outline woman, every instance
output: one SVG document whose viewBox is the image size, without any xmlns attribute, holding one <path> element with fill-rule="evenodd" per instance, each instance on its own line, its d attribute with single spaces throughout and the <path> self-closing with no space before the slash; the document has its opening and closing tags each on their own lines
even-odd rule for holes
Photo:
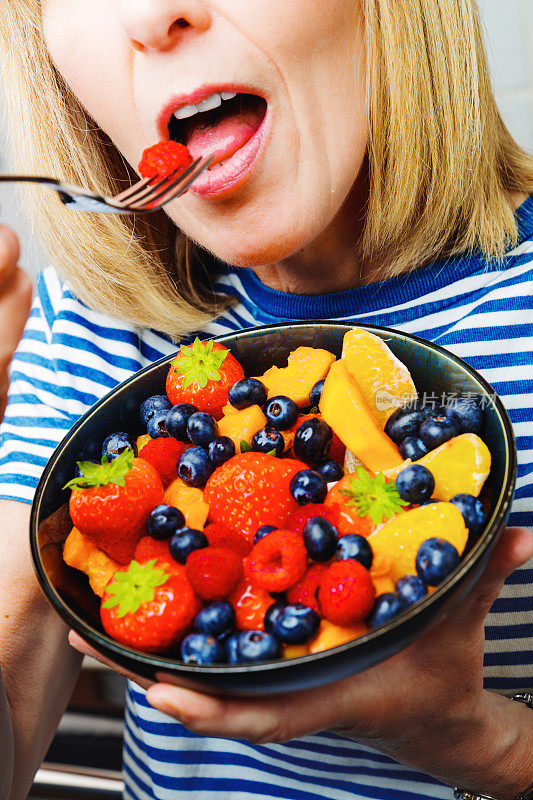
<svg viewBox="0 0 533 800">
<path fill-rule="evenodd" d="M 11 711 L 14 764 L 11 796 L 22 798 L 69 696 L 79 662 L 34 582 L 25 543 L 26 507 L 50 450 L 83 411 L 118 380 L 175 347 L 171 338 L 199 329 L 216 333 L 275 319 L 339 317 L 387 324 L 417 332 L 465 356 L 486 375 L 502 370 L 498 387 L 518 427 L 521 471 L 513 524 L 530 524 L 531 400 L 521 382 L 533 333 L 530 316 L 533 164 L 501 123 L 490 87 L 475 6 L 470 0 L 255 0 L 130 0 L 46 0 L 4 1 L 0 25 L 19 158 L 27 171 L 46 172 L 111 193 L 129 179 L 144 147 L 170 135 L 186 141 L 193 152 L 216 151 L 218 163 L 210 175 L 158 217 L 137 219 L 73 215 L 51 203 L 38 214 L 57 269 L 43 275 L 32 315 L 17 357 L 0 455 L 2 512 L 11 532 L 0 569 L 1 586 L 15 584 L 4 602 L 1 660 Z M 523 792 L 531 778 L 532 729 L 530 708 L 482 689 L 483 622 L 507 575 L 531 597 L 531 570 L 516 571 L 533 555 L 531 536 L 524 528 L 511 528 L 499 544 L 485 576 L 453 616 L 412 647 L 369 672 L 322 689 L 265 701 L 219 700 L 160 683 L 145 693 L 130 684 L 125 742 L 127 797 L 207 796 L 222 791 L 225 797 L 452 797 L 452 784 L 508 800 Z M 518 669 L 488 671 L 487 686 L 503 691 L 529 687 L 533 669 L 504 608 L 520 613 L 514 598 L 488 620 L 492 636 L 503 637 L 503 661 L 520 653 Z M 73 635 L 70 641 L 83 652 L 88 647 Z M 20 680 L 31 664 L 32 684 Z"/>
</svg>

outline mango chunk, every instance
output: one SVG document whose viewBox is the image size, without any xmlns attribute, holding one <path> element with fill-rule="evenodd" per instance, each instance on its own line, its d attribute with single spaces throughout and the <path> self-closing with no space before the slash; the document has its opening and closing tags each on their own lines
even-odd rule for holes
<svg viewBox="0 0 533 800">
<path fill-rule="evenodd" d="M 320 626 L 317 635 L 309 642 L 308 647 L 309 653 L 318 653 L 345 643 L 361 636 L 368 632 L 368 628 L 363 622 L 356 626 L 348 627 L 341 627 L 325 619 L 321 619 Z"/>
<path fill-rule="evenodd" d="M 256 433 L 267 425 L 267 420 L 259 405 L 253 405 L 241 410 L 234 410 L 222 418 L 218 423 L 218 432 L 220 436 L 227 436 L 235 443 L 236 453 L 241 453 L 241 443 L 244 439 L 250 446 L 253 437 Z"/>
<path fill-rule="evenodd" d="M 360 388 L 341 359 L 332 364 L 326 378 L 319 405 L 323 418 L 346 446 L 368 469 L 375 473 L 396 467 L 403 463 L 396 446 L 383 431 L 371 412 Z"/>
<path fill-rule="evenodd" d="M 446 540 L 456 547 L 460 556 L 467 542 L 468 532 L 462 515 L 455 505 L 445 502 L 440 502 L 402 512 L 377 530 L 369 535 L 368 540 L 374 553 L 374 558 L 389 558 L 391 562 L 390 577 L 395 584 L 400 577 L 410 573 L 416 574 L 415 560 L 418 549 L 422 542 L 429 538 L 438 537 Z"/>
<path fill-rule="evenodd" d="M 297 403 L 300 408 L 304 408 L 310 404 L 309 397 L 311 390 L 316 382 L 325 378 L 331 365 L 335 360 L 336 356 L 326 350 L 316 348 L 300 346 L 289 355 L 287 367 L 281 368 L 274 366 L 267 370 L 259 379 L 267 389 L 269 399 L 278 395 L 288 396 Z"/>
<path fill-rule="evenodd" d="M 456 494 L 464 493 L 478 496 L 490 471 L 491 465 L 491 456 L 488 448 L 478 435 L 471 433 L 464 433 L 453 438 L 426 454 L 416 462 L 426 467 L 432 473 L 435 480 L 435 489 L 432 496 L 439 500 L 448 501 Z M 412 463 L 409 458 L 398 467 L 385 471 L 386 477 L 396 478 L 399 472 Z"/>
<path fill-rule="evenodd" d="M 78 530 L 75 526 L 65 541 L 63 549 L 63 559 L 70 566 L 82 571 L 88 576 L 90 585 L 95 594 L 102 597 L 104 589 L 116 571 L 122 566 L 108 556 Z"/>
<path fill-rule="evenodd" d="M 184 515 L 187 526 L 197 530 L 203 530 L 209 511 L 209 505 L 204 499 L 204 492 L 199 488 L 191 487 L 184 483 L 180 478 L 176 478 L 165 490 L 164 498 L 164 502 L 179 509 Z"/>
<path fill-rule="evenodd" d="M 146 444 L 151 441 L 151 436 L 147 433 L 139 436 L 136 441 L 137 453 L 141 453 L 140 452 Z"/>
</svg>

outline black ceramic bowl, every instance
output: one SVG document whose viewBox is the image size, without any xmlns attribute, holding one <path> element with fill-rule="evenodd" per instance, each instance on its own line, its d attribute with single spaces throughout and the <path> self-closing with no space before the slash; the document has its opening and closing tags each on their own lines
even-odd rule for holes
<svg viewBox="0 0 533 800">
<path fill-rule="evenodd" d="M 212 692 L 232 694 L 273 694 L 325 684 L 371 667 L 396 653 L 441 619 L 465 596 L 483 572 L 496 539 L 506 524 L 514 489 L 516 462 L 512 428 L 505 410 L 491 388 L 473 369 L 447 351 L 414 336 L 369 325 L 363 327 L 382 337 L 411 373 L 419 392 L 473 394 L 484 399 L 485 422 L 482 434 L 492 454 L 492 467 L 488 482 L 491 508 L 485 529 L 476 541 L 468 543 L 468 551 L 456 569 L 434 592 L 387 623 L 359 638 L 321 653 L 254 665 L 231 665 L 209 666 L 186 665 L 175 659 L 143 653 L 117 643 L 103 632 L 98 615 L 99 600 L 92 594 L 85 576 L 62 561 L 62 545 L 71 528 L 67 507 L 69 492 L 61 489 L 73 475 L 77 460 L 99 460 L 101 443 L 109 433 L 119 430 L 139 434 L 138 410 L 142 401 L 151 395 L 163 393 L 171 355 L 142 370 L 113 390 L 80 419 L 53 454 L 39 483 L 31 513 L 31 547 L 37 576 L 48 599 L 66 622 L 95 648 L 126 669 L 152 679 L 166 675 L 166 680 Z M 300 345 L 321 347 L 340 355 L 343 336 L 353 326 L 326 322 L 266 326 L 219 337 L 243 366 L 247 375 L 258 375 L 274 364 L 283 367 L 289 353 Z"/>
</svg>

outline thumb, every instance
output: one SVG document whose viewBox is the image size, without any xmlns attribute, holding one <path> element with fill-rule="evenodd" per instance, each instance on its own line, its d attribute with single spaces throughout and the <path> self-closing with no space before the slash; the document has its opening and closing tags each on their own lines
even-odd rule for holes
<svg viewBox="0 0 533 800">
<path fill-rule="evenodd" d="M 533 532 L 525 528 L 512 527 L 503 531 L 495 546 L 485 571 L 458 611 L 455 620 L 459 614 L 464 615 L 464 628 L 478 627 L 486 617 L 492 605 L 501 592 L 506 578 L 513 572 L 533 557 Z"/>
</svg>

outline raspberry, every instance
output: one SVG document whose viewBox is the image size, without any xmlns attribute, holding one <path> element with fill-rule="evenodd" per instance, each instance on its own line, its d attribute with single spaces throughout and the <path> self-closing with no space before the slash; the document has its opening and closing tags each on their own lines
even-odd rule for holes
<svg viewBox="0 0 533 800">
<path fill-rule="evenodd" d="M 137 543 L 134 556 L 135 560 L 140 563 L 145 563 L 153 559 L 158 559 L 158 561 L 165 562 L 165 570 L 185 574 L 184 567 L 174 560 L 171 555 L 168 541 L 159 541 L 150 536 L 144 536 Z"/>
<path fill-rule="evenodd" d="M 224 547 L 214 547 L 210 546 L 192 552 L 188 557 L 185 569 L 189 580 L 194 589 L 200 597 L 206 600 L 218 600 L 225 599 L 234 589 L 242 574 L 242 559 L 234 552 Z"/>
<path fill-rule="evenodd" d="M 287 593 L 287 599 L 290 604 L 300 603 L 311 608 L 321 615 L 320 607 L 318 602 L 317 595 L 321 579 L 329 567 L 325 564 L 315 564 L 309 568 L 303 576 Z"/>
<path fill-rule="evenodd" d="M 177 461 L 182 453 L 189 446 L 171 437 L 158 437 L 149 441 L 139 452 L 139 457 L 149 462 L 157 471 L 165 487 L 171 483 L 177 476 Z"/>
<path fill-rule="evenodd" d="M 264 630 L 264 618 L 268 608 L 275 602 L 270 594 L 264 589 L 255 584 L 251 583 L 244 577 L 238 584 L 229 598 L 228 598 L 234 609 L 236 614 L 236 618 L 235 627 L 239 630 Z"/>
<path fill-rule="evenodd" d="M 307 564 L 307 552 L 301 536 L 293 531 L 283 530 L 275 530 L 257 542 L 244 563 L 246 577 L 268 591 L 273 592 L 282 592 L 294 585 L 304 574 Z"/>
<path fill-rule="evenodd" d="M 177 142 L 171 141 L 160 142 L 144 150 L 141 161 L 138 166 L 139 173 L 144 178 L 164 177 L 173 173 L 177 170 L 182 171 L 192 163 L 193 159 L 187 147 Z"/>
<path fill-rule="evenodd" d="M 375 597 L 375 590 L 369 572 L 357 561 L 351 559 L 331 564 L 321 578 L 318 593 L 318 600 L 323 616 L 335 624 L 343 626 L 353 625 L 364 620 L 372 609 Z"/>
<path fill-rule="evenodd" d="M 310 503 L 303 506 L 298 507 L 289 517 L 287 525 L 289 529 L 303 535 L 303 529 L 307 521 L 314 517 L 322 517 L 328 520 L 335 526 L 337 520 L 337 516 L 334 508 L 325 506 L 324 504 Z"/>
<path fill-rule="evenodd" d="M 203 532 L 207 538 L 210 545 L 218 547 L 224 547 L 235 552 L 242 558 L 246 557 L 252 549 L 252 545 L 245 536 L 227 526 L 222 523 L 210 523 L 204 528 Z"/>
</svg>

